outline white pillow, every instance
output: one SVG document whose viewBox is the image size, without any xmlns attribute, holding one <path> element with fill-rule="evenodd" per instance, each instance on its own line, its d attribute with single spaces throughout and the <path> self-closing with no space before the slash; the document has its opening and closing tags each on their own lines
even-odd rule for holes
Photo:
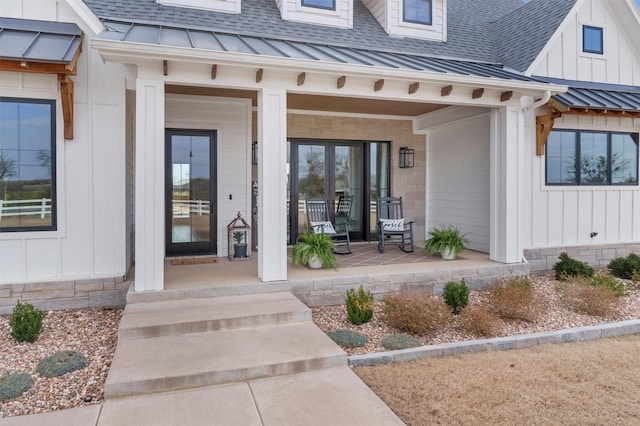
<svg viewBox="0 0 640 426">
<path fill-rule="evenodd" d="M 402 218 L 400 219 L 379 219 L 382 223 L 382 229 L 385 231 L 404 231 L 404 219 Z"/>
<path fill-rule="evenodd" d="M 311 224 L 312 230 L 313 228 L 314 233 L 335 234 L 336 232 L 331 222 L 329 221 L 313 222 L 312 220 Z"/>
</svg>

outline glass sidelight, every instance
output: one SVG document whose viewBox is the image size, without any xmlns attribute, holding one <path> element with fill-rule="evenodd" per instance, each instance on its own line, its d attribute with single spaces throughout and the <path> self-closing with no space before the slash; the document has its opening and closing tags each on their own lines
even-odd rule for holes
<svg viewBox="0 0 640 426">
<path fill-rule="evenodd" d="M 208 254 L 216 252 L 215 165 L 215 132 L 208 131 L 167 130 L 166 143 L 166 251 L 168 255 L 192 254 L 197 253 Z"/>
</svg>

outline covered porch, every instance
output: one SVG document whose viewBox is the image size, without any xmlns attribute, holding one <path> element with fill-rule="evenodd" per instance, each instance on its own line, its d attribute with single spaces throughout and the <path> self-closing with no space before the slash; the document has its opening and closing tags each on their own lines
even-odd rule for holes
<svg viewBox="0 0 640 426">
<path fill-rule="evenodd" d="M 356 289 L 361 285 L 378 297 L 390 292 L 397 291 L 403 286 L 423 289 L 438 294 L 446 282 L 464 279 L 472 289 L 479 289 L 499 278 L 529 273 L 529 269 L 526 263 L 513 264 L 509 265 L 491 261 L 488 254 L 465 249 L 456 260 L 446 261 L 437 256 L 427 256 L 419 248 L 413 253 L 405 253 L 394 247 L 390 247 L 383 254 L 379 253 L 375 242 L 354 244 L 352 255 L 338 257 L 338 270 L 325 269 L 313 270 L 306 267 L 292 264 L 289 254 L 287 261 L 287 280 L 264 283 L 257 276 L 257 258 L 242 262 L 231 261 L 225 257 L 216 259 L 213 263 L 174 265 L 167 259 L 164 265 L 165 287 L 163 292 L 128 292 L 127 304 L 147 301 L 248 294 L 281 291 L 290 291 L 310 306 L 330 305 L 343 303 L 347 290 Z M 130 278 L 135 280 L 134 270 Z"/>
<path fill-rule="evenodd" d="M 291 266 L 286 247 L 294 240 L 291 209 L 299 195 L 289 188 L 289 143 L 291 139 L 389 142 L 387 180 L 391 194 L 412 201 L 410 217 L 416 220 L 415 238 L 418 246 L 428 229 L 461 221 L 470 210 L 482 211 L 460 230 L 470 234 L 471 248 L 484 253 L 477 258 L 507 264 L 510 269 L 524 268 L 519 233 L 519 156 L 524 144 L 524 106 L 558 86 L 535 82 L 494 65 L 348 49 L 339 54 L 316 55 L 329 48 L 317 44 L 312 55 L 307 44 L 296 46 L 298 54 L 292 57 L 279 50 L 260 50 L 266 40 L 236 35 L 233 39 L 252 48 L 240 53 L 219 47 L 195 49 L 193 45 L 157 45 L 146 37 L 135 39 L 140 32 L 121 30 L 114 22 L 114 38 L 94 40 L 94 46 L 105 60 L 131 65 L 136 70 L 135 85 L 131 84 L 135 127 L 135 233 L 136 293 L 152 290 L 187 291 L 173 278 L 175 269 L 167 268 L 167 189 L 165 135 L 169 128 L 211 132 L 218 154 L 215 191 L 218 203 L 210 206 L 217 219 L 210 226 L 218 233 L 213 251 L 222 259 L 228 252 L 225 224 L 239 211 L 246 218 L 251 217 L 252 180 L 258 181 L 256 225 L 253 230 L 259 241 L 251 261 L 229 266 L 230 270 L 210 273 L 226 280 L 253 281 L 275 287 L 306 294 L 307 302 L 342 298 L 347 286 L 363 283 L 389 291 L 393 285 L 423 283 L 440 284 L 467 276 L 423 266 L 433 262 L 404 263 L 395 270 L 390 265 L 346 268 L 322 272 L 323 277 L 305 278 L 306 271 Z M 397 151 L 408 143 L 415 147 L 417 168 L 412 172 L 399 170 Z M 446 146 L 462 140 L 463 144 L 436 154 L 443 160 L 431 160 L 429 150 L 433 145 Z M 474 170 L 477 175 L 465 175 L 466 183 L 457 178 L 455 170 Z M 447 198 L 452 192 L 448 186 L 452 177 L 456 184 L 456 199 Z M 483 187 L 470 193 L 464 189 L 480 180 Z M 145 30 L 162 35 L 162 27 L 145 26 Z M 257 159 L 252 165 L 252 147 L 256 141 Z M 480 278 L 477 268 L 468 276 Z M 208 266 L 189 265 L 190 271 Z M 398 138 L 397 127 L 407 136 Z M 347 271 L 365 268 L 368 273 Z M 464 122 L 464 133 L 456 132 Z"/>
</svg>

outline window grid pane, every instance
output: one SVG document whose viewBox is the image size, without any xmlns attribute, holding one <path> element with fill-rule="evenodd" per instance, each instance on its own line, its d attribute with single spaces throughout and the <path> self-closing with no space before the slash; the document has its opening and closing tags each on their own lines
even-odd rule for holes
<svg viewBox="0 0 640 426">
<path fill-rule="evenodd" d="M 545 160 L 546 168 L 546 185 L 638 185 L 639 143 L 637 134 L 567 130 L 553 130 L 547 139 Z"/>
<path fill-rule="evenodd" d="M 0 99 L 0 188 L 1 214 L 0 231 L 55 230 L 55 154 L 53 150 L 55 141 L 54 101 L 27 100 L 8 98 Z"/>
<path fill-rule="evenodd" d="M 587 26 L 583 26 L 583 51 L 588 53 L 592 53 L 603 54 L 603 29 L 601 28 Z"/>
<path fill-rule="evenodd" d="M 307 7 L 311 7 L 325 9 L 335 10 L 335 0 L 302 0 L 300 5 Z"/>
<path fill-rule="evenodd" d="M 432 21 L 432 0 L 404 0 L 403 19 L 406 22 L 410 22 L 431 25 Z"/>
</svg>

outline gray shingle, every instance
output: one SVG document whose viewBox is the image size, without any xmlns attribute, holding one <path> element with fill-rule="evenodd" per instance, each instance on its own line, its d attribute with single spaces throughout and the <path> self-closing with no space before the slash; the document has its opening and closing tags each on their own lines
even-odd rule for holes
<svg viewBox="0 0 640 426">
<path fill-rule="evenodd" d="M 249 35 L 272 36 L 284 39 L 325 43 L 334 45 L 449 57 L 492 62 L 496 59 L 493 47 L 493 21 L 522 6 L 522 0 L 448 0 L 448 37 L 446 43 L 406 38 L 390 37 L 360 0 L 354 0 L 353 29 L 343 29 L 285 21 L 281 19 L 275 0 L 242 0 L 242 11 L 240 15 L 161 5 L 152 0 L 83 0 L 101 19 L 126 20 L 147 23 L 206 29 Z"/>
<path fill-rule="evenodd" d="M 501 18 L 494 23 L 494 45 L 496 53 L 496 61 L 516 70 L 524 72 L 535 59 L 571 9 L 575 3 L 575 0 L 534 0 Z"/>
</svg>

